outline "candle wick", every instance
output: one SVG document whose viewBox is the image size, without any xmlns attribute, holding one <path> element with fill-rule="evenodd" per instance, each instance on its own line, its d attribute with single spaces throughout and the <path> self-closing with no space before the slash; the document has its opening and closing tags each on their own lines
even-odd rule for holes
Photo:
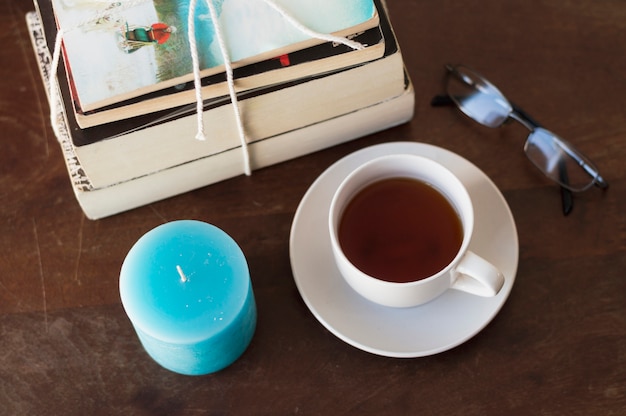
<svg viewBox="0 0 626 416">
<path fill-rule="evenodd" d="M 187 277 L 182 270 L 182 268 L 178 265 L 176 265 L 176 269 L 181 278 L 181 281 L 184 283 L 188 281 L 188 279 Z"/>
</svg>

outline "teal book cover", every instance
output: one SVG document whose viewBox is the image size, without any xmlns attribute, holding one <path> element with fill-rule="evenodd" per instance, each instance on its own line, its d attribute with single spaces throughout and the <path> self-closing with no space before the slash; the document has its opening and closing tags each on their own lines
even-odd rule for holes
<svg viewBox="0 0 626 416">
<path fill-rule="evenodd" d="M 106 2 L 90 0 L 52 0 L 58 27 L 63 30 L 63 55 L 75 99 L 84 112 L 95 109 L 162 88 L 186 83 L 193 79 L 192 59 L 188 34 L 188 21 L 190 0 L 163 0 Z M 249 64 L 323 42 L 302 31 L 264 0 L 198 0 L 196 4 L 194 25 L 201 76 L 205 76 L 224 71 L 222 55 L 206 1 L 212 1 L 218 16 L 219 24 L 233 67 Z M 365 30 L 378 24 L 377 12 L 373 0 L 274 0 L 274 3 L 305 27 L 315 32 L 345 36 Z"/>
</svg>

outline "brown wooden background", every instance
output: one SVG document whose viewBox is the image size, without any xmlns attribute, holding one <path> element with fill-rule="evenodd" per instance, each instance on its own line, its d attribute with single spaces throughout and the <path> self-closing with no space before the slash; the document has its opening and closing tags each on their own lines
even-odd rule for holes
<svg viewBox="0 0 626 416">
<path fill-rule="evenodd" d="M 577 1 L 528 1 L 388 0 L 390 12 L 416 92 L 416 116 L 409 124 L 190 193 L 100 221 L 86 220 L 73 197 L 59 148 L 48 122 L 48 107 L 27 34 L 24 14 L 33 7 L 28 0 L 0 0 L 0 264 L 0 415 L 200 415 L 252 414 L 337 415 L 351 414 L 516 415 L 626 415 L 626 4 L 621 0 Z M 421 359 L 395 359 L 376 356 L 346 345 L 323 328 L 305 306 L 296 289 L 289 264 L 288 237 L 295 209 L 312 181 L 337 159 L 365 146 L 393 140 L 421 141 L 447 148 L 472 161 L 493 179 L 511 207 L 519 231 L 520 261 L 515 287 L 499 315 L 476 338 L 448 352 Z M 243 248 L 250 265 L 259 313 L 258 328 L 250 348 L 236 363 L 219 374 L 188 378 L 162 369 L 145 354 L 121 306 L 118 291 L 118 272 L 129 247 L 146 231 L 166 221 L 188 218 L 211 222 L 229 232 Z M 429 98 L 442 91 L 443 63 L 465 63 L 479 70 L 543 124 L 573 142 L 596 162 L 612 187 L 604 194 L 595 188 L 575 198 L 575 208 L 568 218 L 561 214 L 558 189 L 536 172 L 522 153 L 525 129 L 514 124 L 498 130 L 480 128 L 451 108 L 430 108 Z"/>
</svg>

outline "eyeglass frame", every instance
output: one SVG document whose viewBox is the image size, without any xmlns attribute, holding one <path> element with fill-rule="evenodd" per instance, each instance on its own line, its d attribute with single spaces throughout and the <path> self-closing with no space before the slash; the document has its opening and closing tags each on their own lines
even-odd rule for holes
<svg viewBox="0 0 626 416">
<path fill-rule="evenodd" d="M 582 168 L 590 177 L 589 183 L 581 188 L 570 188 L 567 178 L 566 171 L 559 170 L 560 182 L 552 177 L 527 154 L 531 162 L 549 179 L 561 186 L 563 201 L 563 209 L 565 216 L 571 211 L 573 204 L 571 192 L 582 192 L 595 185 L 602 189 L 608 188 L 608 184 L 603 178 L 594 164 L 571 144 L 552 132 L 544 128 L 523 110 L 514 104 L 493 84 L 480 74 L 467 66 L 446 64 L 447 76 L 453 75 L 466 86 L 476 89 L 478 93 L 495 96 L 494 100 L 499 99 L 506 103 L 509 110 L 502 120 L 491 124 L 485 123 L 476 118 L 460 101 L 447 92 L 445 96 L 439 95 L 433 98 L 430 105 L 437 106 L 454 104 L 460 111 L 479 124 L 493 128 L 502 126 L 509 119 L 516 120 L 530 131 L 525 147 L 525 151 L 531 136 L 538 131 L 542 131 L 558 143 L 560 148 Z M 479 91 L 474 82 L 458 70 L 463 69 L 491 90 L 491 94 Z M 565 173 L 565 177 L 560 176 Z"/>
</svg>

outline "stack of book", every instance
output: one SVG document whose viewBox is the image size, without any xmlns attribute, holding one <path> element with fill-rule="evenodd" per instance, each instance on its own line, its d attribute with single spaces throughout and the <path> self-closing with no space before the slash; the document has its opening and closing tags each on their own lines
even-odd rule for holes
<svg viewBox="0 0 626 416">
<path fill-rule="evenodd" d="M 135 1 L 133 8 L 122 2 L 103 3 L 86 0 L 35 0 L 35 11 L 26 15 L 36 56 L 50 100 L 56 100 L 57 132 L 76 197 L 88 219 L 101 218 L 245 173 L 238 123 L 230 96 L 224 65 L 214 40 L 215 32 L 206 10 L 197 9 L 195 21 L 200 65 L 203 123 L 206 140 L 197 140 L 198 118 L 186 22 L 188 2 L 172 0 Z M 291 21 L 268 6 L 264 0 L 225 0 L 215 2 L 232 62 L 235 89 L 252 170 L 268 166 L 406 122 L 413 116 L 414 94 L 384 4 L 377 0 L 318 1 L 282 0 L 283 7 L 305 27 L 358 42 L 362 49 L 313 37 L 294 27 Z M 58 30 L 63 30 L 62 58 L 56 73 L 51 73 L 51 55 Z"/>
</svg>

